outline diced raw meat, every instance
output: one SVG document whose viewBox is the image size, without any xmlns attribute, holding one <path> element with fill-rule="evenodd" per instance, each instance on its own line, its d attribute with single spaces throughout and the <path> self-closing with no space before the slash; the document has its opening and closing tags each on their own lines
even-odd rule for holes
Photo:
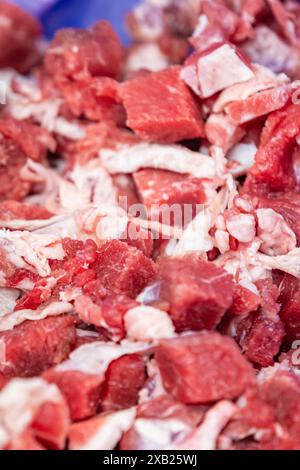
<svg viewBox="0 0 300 470">
<path fill-rule="evenodd" d="M 131 426 L 135 417 L 135 409 L 131 407 L 131 409 L 119 411 L 114 413 L 100 415 L 94 418 L 71 425 L 69 436 L 69 450 L 111 450 L 115 448 L 123 433 L 127 431 Z"/>
<path fill-rule="evenodd" d="M 245 134 L 245 130 L 241 127 L 236 125 L 228 116 L 222 113 L 218 113 L 210 115 L 205 124 L 205 130 L 208 141 L 212 144 L 222 148 L 226 152 L 241 140 Z"/>
<path fill-rule="evenodd" d="M 59 316 L 57 317 L 51 317 L 38 321 L 27 321 L 16 327 L 11 331 L 0 333 L 0 340 L 5 347 L 5 362 L 1 364 L 1 374 L 5 377 L 30 377 L 38 375 L 48 368 L 63 361 L 69 354 L 75 341 L 76 334 L 75 331 L 74 319 L 69 316 Z"/>
<path fill-rule="evenodd" d="M 296 140 L 300 132 L 300 114 L 298 105 L 291 105 L 284 110 L 275 112 L 275 115 L 271 114 L 266 123 L 265 129 L 262 135 L 262 141 L 255 158 L 255 163 L 249 172 L 248 178 L 252 179 L 259 184 L 264 184 L 271 190 L 279 191 L 292 189 L 295 185 L 295 178 L 293 172 L 292 151 L 296 144 Z"/>
<path fill-rule="evenodd" d="M 42 404 L 35 417 L 30 427 L 30 428 L 36 439 L 49 449 L 62 449 L 65 447 L 66 437 L 69 427 L 69 411 L 66 403 L 62 401 L 61 403 L 55 403 L 47 402 Z"/>
<path fill-rule="evenodd" d="M 125 242 L 130 246 L 134 247 L 141 251 L 147 257 L 151 258 L 153 251 L 153 246 L 154 244 L 152 234 L 149 230 L 144 229 L 137 223 L 129 221 L 126 229 L 126 233 L 122 234 L 121 239 Z M 132 207 L 128 208 L 131 212 Z M 131 214 L 129 215 L 135 216 L 135 214 Z"/>
<path fill-rule="evenodd" d="M 300 385 L 299 379 L 296 375 L 283 370 L 275 370 L 273 374 L 263 382 L 260 392 L 260 396 L 270 405 L 274 408 L 276 417 L 278 422 L 287 429 L 291 436 L 295 437 L 300 445 L 299 439 L 300 417 L 300 407 L 299 403 Z"/>
<path fill-rule="evenodd" d="M 15 68 L 19 71 L 25 73 L 33 66 L 37 63 L 40 58 L 40 53 L 37 46 L 37 40 L 41 34 L 41 26 L 35 18 L 29 15 L 15 4 L 4 1 L 1 1 L 0 8 L 1 21 L 0 32 L 0 69 L 11 67 Z"/>
<path fill-rule="evenodd" d="M 255 318 L 247 343 L 246 357 L 253 362 L 264 367 L 270 366 L 274 364 L 274 358 L 279 352 L 282 341 L 285 335 L 285 330 L 282 321 L 274 321 L 260 315 Z"/>
<path fill-rule="evenodd" d="M 235 284 L 233 292 L 233 303 L 229 310 L 230 315 L 237 316 L 246 315 L 257 310 L 261 303 L 261 299 L 258 295 L 246 288 L 239 284 Z"/>
<path fill-rule="evenodd" d="M 125 126 L 126 116 L 123 106 L 119 102 L 117 96 L 111 96 L 110 90 L 102 86 L 102 80 L 114 80 L 107 77 L 97 77 L 91 79 L 72 81 L 72 82 L 60 85 L 61 91 L 72 113 L 77 117 L 82 117 L 83 114 L 88 119 L 92 121 L 106 122 L 109 125 L 114 126 L 118 125 Z M 119 85 L 115 82 L 115 88 Z"/>
<path fill-rule="evenodd" d="M 286 273 L 282 273 L 277 277 L 278 285 L 280 293 L 278 300 L 281 306 L 280 313 L 280 317 L 284 324 L 287 334 L 287 339 L 289 342 L 295 339 L 300 339 L 300 280 L 295 277 L 290 275 Z"/>
<path fill-rule="evenodd" d="M 129 408 L 137 404 L 139 391 L 143 386 L 146 379 L 145 362 L 142 356 L 133 354 L 129 354 L 116 359 L 110 363 L 106 372 L 101 393 L 101 407 L 103 411 L 117 411 L 123 409 Z"/>
<path fill-rule="evenodd" d="M 199 105 L 179 76 L 180 71 L 180 67 L 171 67 L 162 71 L 150 74 L 146 77 L 133 79 L 126 82 L 120 86 L 120 96 L 127 112 L 127 125 L 136 132 L 139 137 L 146 140 L 168 143 L 177 142 L 186 139 L 191 139 L 204 137 L 204 128 Z"/>
<path fill-rule="evenodd" d="M 27 157 L 37 161 L 42 161 L 46 156 L 48 150 L 54 152 L 56 148 L 56 142 L 48 131 L 35 124 L 25 121 L 13 119 L 12 117 L 8 116 L 4 118 L 0 119 L 0 133 L 9 139 L 21 149 Z"/>
<path fill-rule="evenodd" d="M 98 76 L 116 77 L 119 73 L 122 60 L 123 51 L 118 37 L 109 23 L 105 21 L 100 21 L 93 26 L 91 30 L 71 29 L 60 30 L 54 38 L 46 55 L 45 63 L 47 71 L 52 74 L 58 83 L 65 78 L 81 79 Z"/>
<path fill-rule="evenodd" d="M 229 44 L 219 44 L 204 53 L 197 53 L 192 59 L 195 69 L 195 75 L 197 76 L 198 82 L 199 95 L 203 98 L 211 97 L 220 91 L 235 84 L 247 81 L 254 77 L 254 74 L 250 66 L 238 51 Z M 191 67 L 190 63 L 191 59 L 189 59 L 188 67 Z M 194 85 L 192 90 L 196 91 Z M 181 76 L 184 78 L 184 72 Z"/>
<path fill-rule="evenodd" d="M 162 258 L 158 260 L 159 272 L 159 277 L 161 281 L 160 294 L 161 300 L 168 303 L 170 315 L 175 326 L 178 331 L 189 330 L 213 329 L 218 325 L 224 314 L 232 304 L 233 292 L 233 282 L 231 276 L 222 269 L 209 262 L 202 261 L 195 255 L 185 255 L 187 256 L 175 258 Z"/>
<path fill-rule="evenodd" d="M 1 439 L 0 448 L 15 447 L 18 445 L 25 448 L 26 444 L 30 446 L 35 445 L 33 441 L 34 437 L 43 444 L 52 449 L 63 449 L 65 446 L 66 439 L 69 428 L 69 417 L 68 408 L 63 397 L 55 385 L 51 385 L 39 378 L 34 379 L 14 379 L 1 390 L 0 397 L 0 421 Z M 28 439 L 31 434 L 33 439 Z"/>
<path fill-rule="evenodd" d="M 277 286 L 270 277 L 265 279 L 261 279 L 256 282 L 256 287 L 258 288 L 261 299 L 261 310 L 264 316 L 270 319 L 277 321 L 278 319 L 278 315 L 280 308 L 280 303 L 278 303 L 278 299 L 280 292 Z"/>
<path fill-rule="evenodd" d="M 97 259 L 94 268 L 96 273 L 96 277 L 102 282 L 104 288 L 115 293 L 123 293 L 133 298 L 137 295 L 150 283 L 156 278 L 156 269 L 154 263 L 149 258 L 145 257 L 141 251 L 122 242 L 117 240 L 110 241 L 112 242 L 107 242 L 104 246 L 100 248 L 97 254 Z"/>
<path fill-rule="evenodd" d="M 225 108 L 226 112 L 232 121 L 237 125 L 241 125 L 280 109 L 286 105 L 293 90 L 288 85 L 284 85 L 268 90 L 262 91 L 242 101 L 236 101 L 227 105 Z"/>
<path fill-rule="evenodd" d="M 101 375 L 95 375 L 89 374 L 79 371 L 59 371 L 54 368 L 47 371 L 43 374 L 44 379 L 51 383 L 55 383 L 64 396 L 68 404 L 72 421 L 77 421 L 91 417 L 95 415 L 99 406 L 101 386 L 103 379 Z"/>
<path fill-rule="evenodd" d="M 146 206 L 148 213 L 152 220 L 158 220 L 167 225 L 176 224 L 180 225 L 189 223 L 195 215 L 197 204 L 203 204 L 206 200 L 204 184 L 202 179 L 194 178 L 192 176 L 184 175 L 162 170 L 144 169 L 134 174 L 134 179 L 143 201 Z M 183 212 L 180 216 L 177 222 L 174 214 L 170 214 L 170 208 L 173 204 L 180 205 L 184 210 L 184 204 L 189 205 L 190 215 L 190 220 L 185 220 Z"/>
<path fill-rule="evenodd" d="M 164 386 L 168 392 L 178 400 L 188 404 L 205 403 L 222 399 L 231 399 L 239 397 L 253 382 L 254 377 L 251 366 L 244 358 L 233 340 L 212 332 L 205 332 L 162 341 L 157 348 L 155 356 L 162 376 Z"/>
<path fill-rule="evenodd" d="M 201 14 L 198 20 L 198 24 L 195 29 L 193 35 L 190 39 L 190 41 L 197 51 L 202 52 L 208 49 L 213 45 L 230 39 L 234 34 L 238 27 L 241 20 L 235 11 L 233 11 L 224 4 L 218 1 L 210 0 L 201 2 Z"/>
</svg>

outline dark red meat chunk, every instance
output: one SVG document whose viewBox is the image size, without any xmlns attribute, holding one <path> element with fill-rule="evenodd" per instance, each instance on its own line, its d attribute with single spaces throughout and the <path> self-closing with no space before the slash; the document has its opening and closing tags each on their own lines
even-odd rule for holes
<svg viewBox="0 0 300 470">
<path fill-rule="evenodd" d="M 105 21 L 100 21 L 93 26 L 91 30 L 73 29 L 64 29 L 57 32 L 46 55 L 45 64 L 47 71 L 54 76 L 58 83 L 65 78 L 77 79 L 101 76 L 115 77 L 119 74 L 122 63 L 123 50 L 118 37 L 110 24 Z"/>
<path fill-rule="evenodd" d="M 223 399 L 233 399 L 239 397 L 253 382 L 254 377 L 251 366 L 242 355 L 234 341 L 230 338 L 226 337 L 214 332 L 203 332 L 201 333 L 161 341 L 157 348 L 155 356 L 161 373 L 164 386 L 171 395 L 180 401 L 187 404 L 206 403 Z"/>
<path fill-rule="evenodd" d="M 45 319 L 36 321 L 26 321 L 22 324 L 16 327 L 11 331 L 7 331 L 0 334 L 0 341 L 4 344 L 5 352 L 5 363 L 2 364 L 0 372 L 5 377 L 9 378 L 18 376 L 23 377 L 32 377 L 40 374 L 45 370 L 61 362 L 68 357 L 76 338 L 75 327 L 73 318 L 69 316 L 59 316 L 57 317 L 49 317 Z"/>
<path fill-rule="evenodd" d="M 14 142 L 24 153 L 28 157 L 37 161 L 42 161 L 46 156 L 48 151 L 54 151 L 56 147 L 56 142 L 49 132 L 37 125 L 23 120 L 17 120 L 9 116 L 5 116 L 5 118 L 0 119 L 0 132 L 6 137 Z"/>
<path fill-rule="evenodd" d="M 165 224 L 178 225 L 187 224 L 195 217 L 197 209 L 197 204 L 202 204 L 206 201 L 205 188 L 204 190 L 203 180 L 186 175 L 183 175 L 168 171 L 151 169 L 144 169 L 134 173 L 134 179 L 142 199 L 152 220 L 159 220 Z M 174 204 L 179 205 L 184 209 L 184 204 L 189 205 L 190 214 L 184 216 L 183 209 L 178 221 L 174 215 L 169 209 Z"/>
<path fill-rule="evenodd" d="M 145 366 L 145 361 L 141 356 L 133 354 L 123 356 L 111 362 L 106 372 L 101 395 L 101 407 L 103 411 L 116 411 L 122 409 L 129 408 L 137 404 L 139 391 L 142 387 L 146 379 Z"/>
<path fill-rule="evenodd" d="M 294 188 L 296 184 L 295 174 L 293 168 L 293 154 L 296 144 L 296 140 L 300 132 L 300 114 L 298 105 L 291 105 L 282 110 L 271 114 L 267 120 L 264 130 L 261 137 L 261 143 L 255 158 L 255 164 L 250 170 L 247 179 L 246 185 L 265 185 L 271 191 L 286 191 Z"/>
<path fill-rule="evenodd" d="M 298 377 L 294 374 L 284 371 L 279 370 L 269 378 L 267 378 L 261 387 L 260 395 L 268 404 L 272 406 L 275 411 L 276 420 L 287 429 L 290 435 L 298 441 L 298 447 L 300 443 L 299 435 L 300 431 L 300 382 Z"/>
<path fill-rule="evenodd" d="M 192 139 L 204 136 L 204 128 L 201 113 L 197 102 L 179 76 L 180 71 L 180 67 L 171 67 L 162 71 L 150 74 L 144 77 L 138 77 L 128 81 L 120 86 L 120 96 L 127 113 L 127 125 L 132 129 L 143 139 L 154 141 L 167 143 L 180 141 L 186 139 Z"/>
<path fill-rule="evenodd" d="M 258 315 L 253 324 L 248 340 L 246 355 L 249 360 L 262 366 L 263 367 L 271 366 L 274 362 L 274 358 L 279 352 L 282 341 L 285 335 L 285 330 L 282 321 L 275 321 L 262 316 L 263 315 Z"/>
<path fill-rule="evenodd" d="M 257 310 L 261 302 L 261 298 L 256 294 L 248 289 L 244 287 L 239 284 L 235 284 L 233 294 L 233 303 L 229 311 L 230 315 L 235 316 L 246 315 Z"/>
<path fill-rule="evenodd" d="M 95 415 L 99 405 L 102 377 L 85 373 L 80 371 L 61 371 L 53 369 L 50 369 L 43 374 L 43 376 L 48 382 L 56 384 L 64 396 L 68 404 L 72 421 L 77 421 L 91 417 Z"/>
<path fill-rule="evenodd" d="M 114 240 L 107 243 L 100 248 L 97 254 L 97 259 L 94 267 L 97 279 L 101 281 L 103 287 L 110 291 L 117 293 L 122 293 L 134 298 L 150 283 L 156 278 L 156 267 L 152 260 L 143 255 L 141 251 L 118 240 Z"/>
<path fill-rule="evenodd" d="M 203 261 L 194 255 L 188 255 L 180 258 L 160 258 L 158 262 L 159 272 L 159 277 L 161 280 L 161 300 L 169 304 L 169 312 L 173 322 L 178 331 L 189 330 L 214 329 L 219 323 L 225 313 L 232 304 L 233 292 L 233 282 L 232 277 L 223 270 L 212 263 Z"/>
<path fill-rule="evenodd" d="M 300 280 L 286 273 L 275 273 L 275 278 L 279 288 L 280 292 L 279 298 L 278 300 L 281 305 L 280 317 L 285 326 L 287 334 L 286 340 L 289 342 L 293 341 L 295 339 L 300 339 Z"/>
<path fill-rule="evenodd" d="M 57 403 L 45 402 L 40 408 L 31 425 L 30 430 L 36 439 L 49 449 L 60 450 L 65 448 L 67 434 L 68 432 L 70 423 L 68 405 L 63 401 Z"/>
</svg>

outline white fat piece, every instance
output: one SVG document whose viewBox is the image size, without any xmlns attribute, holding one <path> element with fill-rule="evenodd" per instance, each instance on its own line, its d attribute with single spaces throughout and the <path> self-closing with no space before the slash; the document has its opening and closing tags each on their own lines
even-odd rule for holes
<svg viewBox="0 0 300 470">
<path fill-rule="evenodd" d="M 128 311 L 125 315 L 124 319 L 127 336 L 131 341 L 151 341 L 166 338 L 172 338 L 175 334 L 175 328 L 169 315 L 164 311 L 148 306 L 138 306 Z"/>
<path fill-rule="evenodd" d="M 167 170 L 183 174 L 190 174 L 196 177 L 203 178 L 212 178 L 216 175 L 215 168 L 215 164 L 213 159 L 206 155 L 198 153 L 177 145 L 166 145 L 141 143 L 131 146 L 122 147 L 116 150 L 108 149 L 104 149 L 100 151 L 100 157 L 103 164 L 107 171 L 112 174 L 123 173 L 132 173 L 137 171 L 142 168 L 150 168 Z"/>
<path fill-rule="evenodd" d="M 62 396 L 56 385 L 48 383 L 42 379 L 37 378 L 31 379 L 14 379 L 7 384 L 0 393 L 0 449 L 6 446 L 11 439 L 18 436 L 24 432 L 33 420 L 41 405 L 48 402 L 54 403 L 58 403 L 63 400 Z"/>
<path fill-rule="evenodd" d="M 246 63 L 237 53 L 235 49 L 228 44 L 224 44 L 208 54 L 204 54 L 198 61 L 197 67 L 198 69 L 198 77 L 200 88 L 201 98 L 207 98 L 212 96 L 216 93 L 237 83 L 245 82 L 254 77 L 254 73 Z"/>
<path fill-rule="evenodd" d="M 69 359 L 60 364 L 56 368 L 57 371 L 66 371 L 73 370 L 96 375 L 104 376 L 105 372 L 112 361 L 127 354 L 131 354 L 141 352 L 147 352 L 151 346 L 149 343 L 135 342 L 129 342 L 129 341 L 118 344 L 99 341 L 83 345 L 78 348 L 70 354 Z"/>
</svg>

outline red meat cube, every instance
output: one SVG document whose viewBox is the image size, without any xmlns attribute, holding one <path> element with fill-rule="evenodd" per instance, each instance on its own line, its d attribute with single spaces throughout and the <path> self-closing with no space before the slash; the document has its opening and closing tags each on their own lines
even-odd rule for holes
<svg viewBox="0 0 300 470">
<path fill-rule="evenodd" d="M 288 85 L 284 85 L 279 87 L 257 93 L 244 100 L 232 102 L 225 109 L 231 120 L 238 125 L 246 123 L 280 109 L 288 103 L 292 90 Z"/>
<path fill-rule="evenodd" d="M 49 132 L 39 126 L 26 121 L 17 120 L 9 116 L 7 116 L 0 120 L 0 133 L 15 143 L 24 153 L 28 157 L 34 160 L 41 161 L 46 157 L 48 150 L 53 152 L 56 148 L 56 142 Z"/>
<path fill-rule="evenodd" d="M 49 382 L 56 384 L 64 396 L 68 404 L 72 421 L 77 421 L 91 417 L 95 415 L 97 411 L 99 403 L 102 379 L 102 377 L 100 376 L 88 374 L 80 371 L 61 371 L 53 369 L 50 369 L 43 374 L 43 378 Z"/>
<path fill-rule="evenodd" d="M 190 206 L 191 212 L 189 215 L 189 220 L 183 220 L 183 213 L 179 218 L 178 223 L 181 227 L 183 222 L 188 223 L 193 219 L 196 214 L 196 205 L 205 203 L 206 198 L 204 185 L 202 179 L 197 178 L 168 171 L 151 169 L 144 169 L 134 173 L 134 179 L 142 199 L 151 217 L 151 220 L 161 220 L 165 225 L 176 224 L 177 220 L 170 213 L 169 207 L 175 204 L 182 206 L 185 204 Z"/>
<path fill-rule="evenodd" d="M 7 331 L 0 334 L 0 342 L 4 344 L 5 356 L 5 362 L 1 364 L 1 372 L 4 377 L 30 377 L 38 375 L 47 369 L 61 362 L 69 355 L 76 338 L 74 319 L 69 316 L 59 316 L 57 317 L 49 317 L 45 319 L 37 321 L 26 321 L 22 324 L 16 327 L 11 331 Z"/>
<path fill-rule="evenodd" d="M 275 411 L 275 415 L 278 422 L 287 429 L 292 437 L 296 438 L 299 447 L 300 443 L 299 435 L 300 431 L 300 382 L 298 377 L 294 374 L 284 371 L 278 371 L 276 372 L 262 384 L 260 391 L 260 395 L 268 404 L 272 406 Z"/>
<path fill-rule="evenodd" d="M 280 191 L 285 191 L 294 188 L 296 183 L 295 176 L 293 170 L 293 151 L 296 145 L 296 140 L 300 132 L 300 114 L 298 105 L 291 105 L 282 110 L 270 115 L 266 123 L 261 139 L 261 143 L 255 158 L 255 163 L 248 173 L 248 183 L 265 184 L 269 190 Z"/>
<path fill-rule="evenodd" d="M 155 356 L 161 373 L 164 386 L 168 392 L 178 400 L 188 404 L 206 403 L 223 399 L 233 399 L 239 397 L 253 382 L 254 376 L 251 366 L 243 356 L 233 340 L 214 332 L 203 332 L 195 334 L 162 341 L 157 348 Z"/>
<path fill-rule="evenodd" d="M 121 357 L 111 362 L 105 374 L 105 378 L 101 395 L 101 406 L 103 411 L 115 411 L 131 407 L 137 404 L 139 391 L 142 387 L 146 379 L 145 366 L 144 360 L 140 355 L 130 354 Z"/>
<path fill-rule="evenodd" d="M 156 276 L 156 267 L 152 260 L 143 255 L 141 251 L 122 242 L 117 240 L 113 240 L 105 244 L 99 249 L 94 267 L 97 279 L 101 281 L 103 287 L 110 291 L 117 293 L 122 293 L 134 298 L 151 282 L 155 280 Z"/>
<path fill-rule="evenodd" d="M 249 360 L 264 367 L 270 366 L 274 364 L 274 358 L 279 352 L 282 341 L 285 335 L 285 330 L 282 321 L 275 321 L 259 315 L 255 320 L 250 333 L 248 340 L 246 355 Z"/>
<path fill-rule="evenodd" d="M 104 93 L 108 90 L 98 90 L 97 83 L 103 78 L 89 78 L 89 79 L 73 81 L 65 84 L 58 84 L 65 99 L 71 111 L 76 117 L 80 117 L 83 115 L 88 119 L 94 121 L 106 122 L 111 126 L 116 125 L 125 126 L 126 114 L 122 105 L 118 103 L 115 97 L 108 96 Z M 104 77 L 107 81 L 110 78 Z"/>
<path fill-rule="evenodd" d="M 121 239 L 129 245 L 138 249 L 147 257 L 151 257 L 153 250 L 154 244 L 152 234 L 150 231 L 144 229 L 139 225 L 130 221 L 127 226 L 126 233 L 122 234 Z"/>
<path fill-rule="evenodd" d="M 259 296 L 253 292 L 239 284 L 235 284 L 233 294 L 233 303 L 229 311 L 230 315 L 235 316 L 246 315 L 257 310 L 261 302 L 261 300 Z"/>
<path fill-rule="evenodd" d="M 0 30 L 0 68 L 5 68 L 10 67 L 15 68 L 21 72 L 28 72 L 31 67 L 36 64 L 40 57 L 40 53 L 38 50 L 37 40 L 41 34 L 41 27 L 37 20 L 22 10 L 16 5 L 5 1 L 1 1 L 0 6 L 1 23 Z"/>
<path fill-rule="evenodd" d="M 92 77 L 103 76 L 114 77 L 118 76 L 122 63 L 123 51 L 118 37 L 109 23 L 105 21 L 100 21 L 93 26 L 91 30 L 73 29 L 64 29 L 57 32 L 55 37 L 50 46 L 45 59 L 45 66 L 49 73 L 54 76 L 57 82 L 61 82 L 63 78 L 82 79 Z"/>
<path fill-rule="evenodd" d="M 186 85 L 180 78 L 180 68 L 175 66 L 159 72 L 152 73 L 144 77 L 138 77 L 128 81 L 120 86 L 120 96 L 127 113 L 127 125 L 137 133 L 142 139 L 159 142 L 169 143 L 189 139 L 204 137 L 204 127 L 200 109 L 196 100 L 192 95 Z"/>
<path fill-rule="evenodd" d="M 280 293 L 278 301 L 281 304 L 280 317 L 285 326 L 287 334 L 286 340 L 290 342 L 296 339 L 300 339 L 300 280 L 293 276 L 286 273 L 278 273 L 277 280 L 278 286 L 279 284 Z"/>
<path fill-rule="evenodd" d="M 69 428 L 70 423 L 68 405 L 63 401 L 57 403 L 45 402 L 40 408 L 30 428 L 35 438 L 49 449 L 64 449 Z"/>
<path fill-rule="evenodd" d="M 189 330 L 214 329 L 219 323 L 225 313 L 232 304 L 233 294 L 233 281 L 231 276 L 222 269 L 210 262 L 203 261 L 194 255 L 188 255 L 178 258 L 160 258 L 158 262 L 159 270 L 159 277 L 161 280 L 161 288 L 160 290 L 161 300 L 169 304 L 169 312 L 175 326 L 178 331 Z"/>
</svg>

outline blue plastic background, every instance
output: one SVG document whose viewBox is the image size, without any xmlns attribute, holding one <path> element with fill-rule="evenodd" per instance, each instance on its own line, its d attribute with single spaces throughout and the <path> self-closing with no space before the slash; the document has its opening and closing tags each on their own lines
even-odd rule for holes
<svg viewBox="0 0 300 470">
<path fill-rule="evenodd" d="M 39 17 L 43 24 L 46 36 L 51 38 L 56 30 L 65 27 L 87 27 L 94 23 L 99 19 L 103 18 L 108 20 L 112 23 L 124 42 L 128 42 L 128 38 L 126 31 L 124 19 L 127 12 L 131 10 L 140 0 L 46 0 L 16 0 L 12 3 L 18 4 L 28 11 Z"/>
</svg>

